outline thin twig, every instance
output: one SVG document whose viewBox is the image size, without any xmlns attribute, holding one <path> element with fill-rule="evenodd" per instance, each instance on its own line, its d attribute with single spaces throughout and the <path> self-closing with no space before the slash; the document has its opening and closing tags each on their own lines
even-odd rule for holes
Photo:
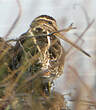
<svg viewBox="0 0 96 110">
<path fill-rule="evenodd" d="M 19 0 L 16 0 L 19 10 L 18 16 L 17 17 L 10 28 L 7 33 L 4 37 L 6 39 L 7 39 L 9 35 L 10 35 L 12 31 L 15 27 L 19 20 L 21 16 L 22 10 L 21 5 Z"/>
<path fill-rule="evenodd" d="M 85 29 L 81 34 L 82 35 L 78 36 L 78 38 L 75 42 L 76 45 L 79 41 L 84 35 L 92 25 L 95 21 L 95 19 L 93 19 Z M 71 46 L 69 50 L 68 49 L 67 54 L 70 52 L 73 47 Z"/>
<path fill-rule="evenodd" d="M 93 98 L 93 92 L 91 88 L 82 80 L 78 74 L 78 73 L 75 68 L 70 65 L 68 65 L 68 68 L 70 68 L 72 72 L 76 75 L 81 83 L 82 85 L 83 83 L 83 85 L 91 95 Z"/>
<path fill-rule="evenodd" d="M 47 34 L 35 35 L 37 36 L 33 35 L 35 36 L 30 35 L 32 36 L 27 36 L 27 38 L 37 37 L 41 37 L 42 36 L 43 37 L 50 36 L 56 33 L 63 32 L 67 32 L 73 29 L 76 29 L 76 27 L 72 27 L 72 23 L 67 29 L 64 29 L 58 30 L 54 32 Z M 19 41 L 23 39 L 26 39 L 26 36 L 23 36 L 25 37 L 15 39 L 11 39 L 6 41 L 7 43 L 11 42 L 15 42 Z"/>
<path fill-rule="evenodd" d="M 57 36 L 59 38 L 65 41 L 77 49 L 77 50 L 81 51 L 82 53 L 85 54 L 86 56 L 91 57 L 92 56 L 82 49 L 79 46 L 75 45 L 75 43 L 74 43 L 68 39 L 64 36 L 62 34 L 60 34 L 60 32 L 67 32 L 73 29 L 76 29 L 77 28 L 72 26 L 72 24 L 67 29 L 57 30 L 57 31 L 48 34 L 42 34 L 38 36 L 39 38 L 41 36 L 45 37 L 45 36 L 51 36 L 51 35 L 54 35 Z M 12 39 L 6 42 L 10 42 L 10 41 L 16 41 L 16 39 L 14 40 Z M 31 36 L 31 39 L 32 37 L 37 37 L 37 36 Z M 22 37 L 23 39 L 27 37 Z M 19 38 L 19 40 L 22 40 Z M 28 37 L 28 36 L 27 36 Z M 30 36 L 29 36 L 30 37 Z M 17 40 L 18 40 L 18 39 Z"/>
<path fill-rule="evenodd" d="M 85 104 L 87 104 L 91 106 L 95 106 L 96 108 L 96 102 L 95 101 L 91 101 L 79 99 L 78 102 Z M 72 101 L 73 102 L 78 101 L 74 99 L 71 99 L 67 101 Z"/>
</svg>

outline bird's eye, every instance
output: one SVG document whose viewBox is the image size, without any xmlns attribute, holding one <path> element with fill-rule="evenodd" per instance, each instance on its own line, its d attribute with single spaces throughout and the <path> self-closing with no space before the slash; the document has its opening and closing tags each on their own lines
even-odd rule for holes
<svg viewBox="0 0 96 110">
<path fill-rule="evenodd" d="M 50 21 L 48 21 L 48 24 L 52 24 L 52 22 Z"/>
<path fill-rule="evenodd" d="M 40 28 L 36 28 L 37 33 L 38 32 L 40 32 L 44 29 Z"/>
</svg>

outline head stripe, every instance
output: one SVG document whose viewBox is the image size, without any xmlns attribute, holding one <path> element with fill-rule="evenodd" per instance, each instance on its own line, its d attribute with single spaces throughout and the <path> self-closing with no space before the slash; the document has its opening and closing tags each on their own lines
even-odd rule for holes
<svg viewBox="0 0 96 110">
<path fill-rule="evenodd" d="M 35 19 L 35 20 L 39 18 L 44 18 L 45 19 L 46 18 L 53 21 L 53 19 L 56 23 L 56 21 L 53 17 L 46 15 L 41 15 L 39 16 Z"/>
<path fill-rule="evenodd" d="M 53 22 L 51 20 L 48 19 L 41 19 L 42 18 L 38 19 L 35 22 L 39 21 L 38 22 L 41 22 L 42 23 L 43 20 L 45 22 L 48 22 L 44 24 L 48 25 L 48 26 L 53 27 L 55 30 L 57 30 L 57 25 L 55 25 L 56 23 L 54 23 L 54 25 L 53 25 Z M 52 22 L 52 24 L 48 23 L 49 21 Z M 55 26 L 54 25 L 55 25 Z"/>
</svg>

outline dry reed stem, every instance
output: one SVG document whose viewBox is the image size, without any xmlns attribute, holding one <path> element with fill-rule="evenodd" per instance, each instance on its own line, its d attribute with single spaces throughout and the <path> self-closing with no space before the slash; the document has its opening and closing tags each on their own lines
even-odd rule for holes
<svg viewBox="0 0 96 110">
<path fill-rule="evenodd" d="M 78 38 L 75 42 L 76 45 L 78 43 L 81 38 L 82 40 L 82 38 L 87 31 L 88 31 L 95 21 L 95 19 L 93 19 L 88 25 L 85 29 L 81 34 L 79 37 L 77 34 L 75 34 Z M 69 50 L 68 50 L 66 54 L 68 55 L 70 51 L 71 51 L 73 47 L 71 46 Z M 68 58 L 69 59 L 71 55 L 69 55 Z M 67 60 L 67 59 L 66 58 L 66 60 Z"/>
<path fill-rule="evenodd" d="M 13 23 L 5 36 L 2 36 L 6 39 L 8 39 L 8 37 L 16 26 L 16 25 L 18 22 L 21 16 L 22 12 L 22 8 L 19 0 L 16 0 L 18 6 L 19 12 L 17 17 Z"/>
</svg>

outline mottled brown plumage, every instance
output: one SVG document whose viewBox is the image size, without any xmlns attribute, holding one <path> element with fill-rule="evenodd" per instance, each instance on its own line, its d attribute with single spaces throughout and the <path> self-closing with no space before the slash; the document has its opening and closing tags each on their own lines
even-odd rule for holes
<svg viewBox="0 0 96 110">
<path fill-rule="evenodd" d="M 34 19 L 30 26 L 29 30 L 27 32 L 20 36 L 21 38 L 26 37 L 26 40 L 24 39 L 20 41 L 23 46 L 25 49 L 26 52 L 26 48 L 30 48 L 30 52 L 32 56 L 37 55 L 35 54 L 40 53 L 39 57 L 37 58 L 39 63 L 41 63 L 42 67 L 40 68 L 43 70 L 48 69 L 49 71 L 42 76 L 45 77 L 49 77 L 54 79 L 54 78 L 62 73 L 62 71 L 64 64 L 64 59 L 65 55 L 63 47 L 61 45 L 60 41 L 55 35 L 47 36 L 41 36 L 44 34 L 48 34 L 50 33 L 58 30 L 55 19 L 49 16 L 45 15 L 42 15 Z M 16 54 L 22 56 L 21 53 L 22 55 L 22 47 L 21 49 L 20 45 L 18 41 L 15 47 L 15 50 Z M 28 36 L 32 36 L 32 38 L 28 38 L 27 39 Z M 33 52 L 35 51 L 36 53 Z M 30 47 L 29 45 L 30 43 Z"/>
<path fill-rule="evenodd" d="M 26 71 L 23 76 L 24 77 L 27 79 L 27 77 L 31 77 L 35 74 L 36 74 L 40 71 L 42 71 L 44 73 L 40 75 L 41 81 L 42 79 L 41 83 L 42 83 L 40 88 L 41 88 L 46 92 L 44 93 L 48 93 L 50 92 L 51 84 L 53 81 L 55 79 L 63 73 L 64 64 L 65 52 L 61 44 L 59 39 L 55 35 L 47 36 L 48 35 L 44 36 L 43 35 L 51 33 L 58 30 L 56 22 L 52 17 L 46 15 L 42 15 L 34 19 L 30 26 L 30 27 L 27 32 L 21 35 L 19 40 L 14 47 L 14 55 L 12 61 L 10 62 L 10 66 L 11 70 L 14 70 L 19 68 L 27 61 L 29 61 L 29 65 L 27 70 Z M 37 84 L 33 84 L 38 81 L 37 80 L 33 82 L 31 87 L 35 88 Z"/>
</svg>

